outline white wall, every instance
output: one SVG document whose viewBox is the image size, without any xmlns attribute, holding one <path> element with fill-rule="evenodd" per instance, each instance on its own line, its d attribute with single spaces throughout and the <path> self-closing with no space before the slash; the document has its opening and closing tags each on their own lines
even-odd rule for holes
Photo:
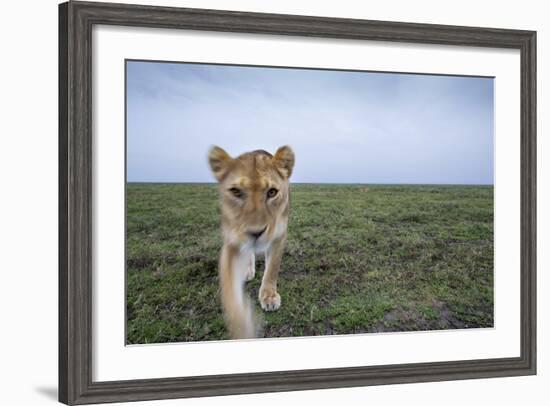
<svg viewBox="0 0 550 406">
<path fill-rule="evenodd" d="M 31 405 L 55 404 L 57 373 L 57 1 L 31 0 L 3 3 L 0 37 L 2 54 L 0 69 L 0 94 L 2 105 L 0 120 L 0 173 L 2 189 L 0 200 L 1 275 L 0 292 L 0 370 L 2 381 L 0 404 Z M 550 264 L 548 252 L 542 249 L 549 246 L 548 224 L 549 187 L 547 162 L 542 162 L 542 153 L 548 155 L 549 141 L 544 136 L 548 128 L 550 91 L 547 78 L 550 67 L 550 20 L 544 7 L 546 2 L 526 0 L 519 2 L 466 0 L 451 2 L 421 0 L 381 2 L 293 0 L 212 0 L 162 1 L 146 0 L 150 4 L 343 17 L 525 29 L 538 30 L 538 114 L 539 274 L 538 283 L 539 373 L 536 377 L 512 378 L 346 389 L 150 402 L 145 405 L 209 405 L 348 404 L 392 404 L 400 402 L 415 405 L 460 405 L 465 403 L 511 405 L 522 404 L 543 405 L 550 394 L 549 354 L 543 342 L 548 339 L 550 296 L 543 294 L 550 289 L 550 278 L 544 274 Z"/>
</svg>

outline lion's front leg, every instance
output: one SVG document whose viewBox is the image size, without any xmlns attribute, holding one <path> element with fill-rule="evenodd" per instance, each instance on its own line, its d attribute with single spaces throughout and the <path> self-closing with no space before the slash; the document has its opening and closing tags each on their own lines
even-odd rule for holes
<svg viewBox="0 0 550 406">
<path fill-rule="evenodd" d="M 266 311 L 274 311 L 279 309 L 281 305 L 281 298 L 277 290 L 277 282 L 282 256 L 284 250 L 285 238 L 280 238 L 272 243 L 266 252 L 266 267 L 259 292 L 259 299 L 262 309 Z"/>
<path fill-rule="evenodd" d="M 243 292 L 245 274 L 245 267 L 247 258 L 240 257 L 237 249 L 228 245 L 224 245 L 221 253 L 219 265 L 219 276 L 221 299 L 224 315 L 231 338 L 252 338 L 256 336 L 257 330 L 250 302 Z"/>
</svg>

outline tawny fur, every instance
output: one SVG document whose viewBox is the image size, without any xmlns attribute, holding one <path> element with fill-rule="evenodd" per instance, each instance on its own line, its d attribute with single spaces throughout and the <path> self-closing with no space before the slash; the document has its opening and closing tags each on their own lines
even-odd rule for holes
<svg viewBox="0 0 550 406">
<path fill-rule="evenodd" d="M 274 156 L 262 150 L 245 153 L 233 159 L 221 148 L 213 147 L 209 154 L 210 167 L 219 184 L 223 241 L 219 264 L 220 293 L 227 327 L 232 338 L 252 338 L 259 334 L 260 327 L 249 300 L 244 294 L 244 283 L 255 276 L 255 254 L 265 254 L 266 267 L 259 292 L 259 299 L 262 309 L 266 311 L 278 310 L 281 304 L 281 298 L 277 290 L 277 280 L 285 243 L 290 205 L 289 181 L 294 165 L 294 154 L 290 147 L 285 146 L 278 149 Z"/>
</svg>

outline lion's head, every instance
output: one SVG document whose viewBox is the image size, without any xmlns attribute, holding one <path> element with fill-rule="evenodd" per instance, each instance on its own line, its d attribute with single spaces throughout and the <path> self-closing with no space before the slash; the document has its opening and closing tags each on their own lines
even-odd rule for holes
<svg viewBox="0 0 550 406">
<path fill-rule="evenodd" d="M 287 146 L 280 147 L 274 155 L 262 150 L 245 153 L 235 158 L 230 157 L 228 153 L 216 146 L 211 149 L 209 155 L 210 167 L 220 186 L 222 221 L 225 243 L 233 245 L 242 245 L 246 244 L 258 250 L 264 248 L 269 242 L 281 237 L 285 234 L 288 220 L 289 204 L 289 181 L 294 165 L 294 154 L 291 148 Z"/>
</svg>

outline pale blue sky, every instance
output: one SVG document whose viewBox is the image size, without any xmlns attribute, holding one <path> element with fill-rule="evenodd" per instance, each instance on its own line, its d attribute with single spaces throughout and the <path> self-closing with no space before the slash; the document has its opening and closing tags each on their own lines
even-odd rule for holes
<svg viewBox="0 0 550 406">
<path fill-rule="evenodd" d="M 208 148 L 217 144 L 234 156 L 247 151 L 261 149 L 274 152 L 278 146 L 288 144 L 295 150 L 296 162 L 292 182 L 329 183 L 380 183 L 493 184 L 493 79 L 468 77 L 251 67 L 127 61 L 127 177 L 129 182 L 214 182 L 207 161 Z"/>
</svg>

